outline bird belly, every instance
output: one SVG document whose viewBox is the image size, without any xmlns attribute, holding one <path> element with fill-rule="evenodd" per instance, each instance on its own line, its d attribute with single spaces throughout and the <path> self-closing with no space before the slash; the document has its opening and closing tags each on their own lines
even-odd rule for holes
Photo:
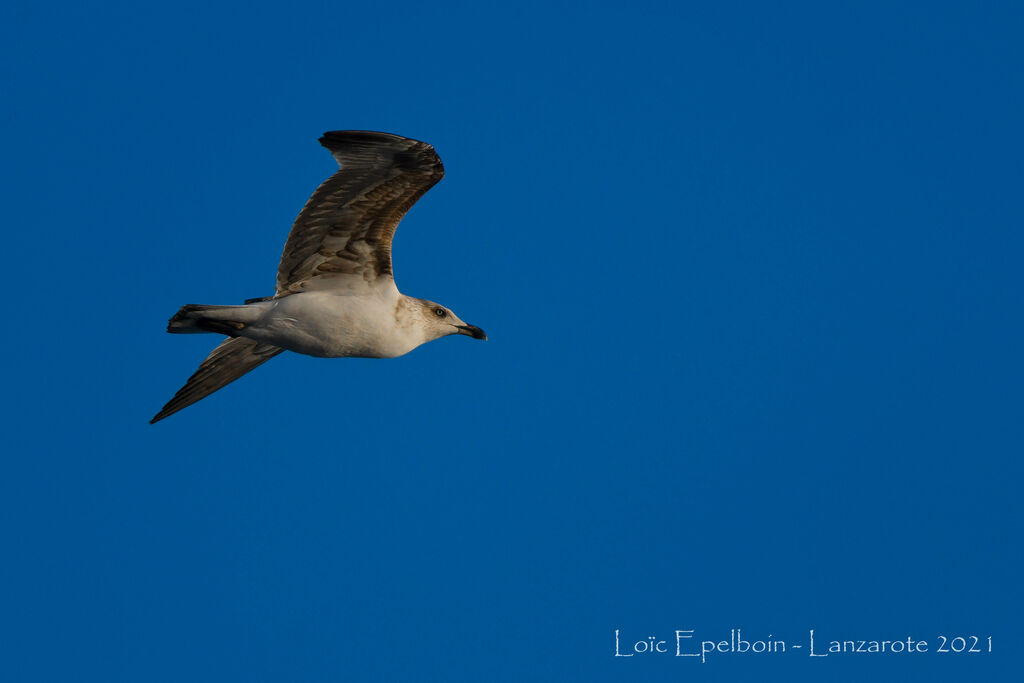
<svg viewBox="0 0 1024 683">
<path fill-rule="evenodd" d="M 420 344 L 410 336 L 411 329 L 397 326 L 393 307 L 386 299 L 361 296 L 347 296 L 310 292 L 296 294 L 277 300 L 257 324 L 251 326 L 242 333 L 246 336 L 296 352 L 319 357 L 352 357 L 385 358 L 403 355 Z"/>
</svg>

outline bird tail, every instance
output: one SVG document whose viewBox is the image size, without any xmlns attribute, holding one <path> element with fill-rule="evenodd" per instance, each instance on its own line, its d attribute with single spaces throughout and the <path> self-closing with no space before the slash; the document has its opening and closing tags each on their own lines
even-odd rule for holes
<svg viewBox="0 0 1024 683">
<path fill-rule="evenodd" d="M 182 307 L 168 322 L 167 332 L 179 334 L 202 333 L 219 333 L 234 337 L 238 336 L 245 327 L 259 319 L 263 312 L 262 307 L 251 305 L 235 305 L 223 306 L 190 304 Z"/>
</svg>

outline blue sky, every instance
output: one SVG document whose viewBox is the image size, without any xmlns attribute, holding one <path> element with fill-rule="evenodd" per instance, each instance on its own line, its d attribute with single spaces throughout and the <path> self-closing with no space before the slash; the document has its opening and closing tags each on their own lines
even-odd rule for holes
<svg viewBox="0 0 1024 683">
<path fill-rule="evenodd" d="M 21 681 L 315 681 L 1006 680 L 1019 663 L 1022 323 L 1022 10 L 1016 3 L 870 3 L 840 7 L 812 3 L 432 4 L 13 3 L 0 10 L 5 238 L 3 475 L 0 479 L 3 678 Z M 312 359 L 288 353 L 164 423 L 147 424 L 217 340 L 165 335 L 165 321 L 182 303 L 231 303 L 272 293 L 277 259 L 294 215 L 335 163 L 315 140 L 328 129 L 380 129 L 432 142 L 448 175 L 412 209 L 395 238 L 395 278 L 404 293 L 440 301 L 489 333 L 488 343 L 446 338 L 394 361 Z M 693 628 L 695 639 L 727 640 L 731 629 L 806 645 L 810 628 L 823 640 L 923 638 L 931 651 L 912 655 L 719 654 L 705 662 L 662 655 L 614 657 L 614 645 Z M 993 636 L 993 653 L 936 653 L 941 637 Z"/>
</svg>

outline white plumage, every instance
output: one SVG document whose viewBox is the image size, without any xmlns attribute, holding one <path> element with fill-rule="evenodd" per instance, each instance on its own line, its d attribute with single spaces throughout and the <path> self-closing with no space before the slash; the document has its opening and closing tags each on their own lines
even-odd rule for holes
<svg viewBox="0 0 1024 683">
<path fill-rule="evenodd" d="M 450 309 L 430 301 L 401 295 L 393 279 L 390 247 L 398 223 L 414 202 L 443 177 L 443 166 L 430 144 L 384 133 L 360 131 L 327 132 L 319 141 L 333 153 L 342 168 L 316 190 L 293 224 L 278 270 L 276 295 L 234 306 L 186 305 L 168 322 L 169 333 L 218 333 L 230 336 L 206 358 L 191 378 L 150 422 L 156 422 L 194 403 L 286 350 L 314 356 L 389 358 L 404 355 L 425 342 L 455 333 L 486 340 L 482 329 L 464 323 Z"/>
</svg>

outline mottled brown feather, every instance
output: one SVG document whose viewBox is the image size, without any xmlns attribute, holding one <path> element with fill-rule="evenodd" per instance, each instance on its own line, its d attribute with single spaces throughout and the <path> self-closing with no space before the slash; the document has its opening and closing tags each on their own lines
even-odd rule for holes
<svg viewBox="0 0 1024 683">
<path fill-rule="evenodd" d="M 382 277 L 392 277 L 391 243 L 399 222 L 415 202 L 444 176 L 444 167 L 430 144 L 390 134 L 365 131 L 335 131 L 324 134 L 320 141 L 334 156 L 342 168 L 315 191 L 296 219 L 285 246 L 277 276 L 277 297 L 314 288 L 330 288 L 332 278 L 354 278 L 370 284 Z"/>
<path fill-rule="evenodd" d="M 282 352 L 284 349 L 268 344 L 263 344 L 244 337 L 226 339 L 212 351 L 186 383 L 149 423 L 154 423 L 189 406 L 230 383 Z"/>
</svg>

